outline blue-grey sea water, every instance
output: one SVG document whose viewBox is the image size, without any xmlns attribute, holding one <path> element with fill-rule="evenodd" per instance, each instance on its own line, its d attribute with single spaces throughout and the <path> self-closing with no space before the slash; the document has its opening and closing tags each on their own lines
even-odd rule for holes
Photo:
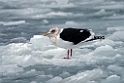
<svg viewBox="0 0 124 83">
<path fill-rule="evenodd" d="M 118 72 L 124 70 L 123 59 L 121 59 L 123 61 L 118 62 L 120 59 L 119 57 L 124 55 L 123 49 L 124 49 L 123 41 L 124 41 L 123 35 L 124 29 L 124 0 L 0 0 L 0 83 L 57 83 L 61 80 L 61 83 L 66 83 L 63 79 L 76 75 L 78 76 L 77 73 L 81 72 L 88 75 L 93 73 L 96 68 L 101 69 L 97 73 L 101 71 L 103 72 L 102 76 L 98 76 L 100 81 L 89 78 L 91 77 L 81 78 L 85 81 L 79 81 L 79 79 L 69 81 L 67 80 L 67 83 L 123 83 L 124 81 L 124 72 L 120 73 Z M 101 46 L 101 43 L 91 44 L 95 46 L 90 49 L 85 50 L 84 48 L 82 52 L 77 49 L 77 53 L 75 50 L 75 55 L 80 55 L 83 53 L 83 55 L 89 54 L 90 58 L 90 53 L 96 53 L 97 56 L 95 60 L 100 64 L 100 68 L 94 62 L 94 57 L 91 59 L 83 57 L 83 62 L 80 63 L 79 58 L 77 58 L 69 62 L 62 62 L 55 59 L 63 59 L 60 57 L 58 58 L 57 56 L 51 55 L 51 53 L 55 54 L 54 51 L 50 51 L 46 52 L 46 49 L 39 49 L 38 45 L 42 47 L 44 41 L 44 38 L 41 40 L 35 39 L 34 35 L 42 35 L 46 32 L 52 27 L 67 28 L 67 27 L 92 29 L 96 35 L 102 35 L 106 36 L 109 40 L 103 41 L 102 44 L 109 44 L 105 46 Z M 105 52 L 111 55 L 113 55 L 112 60 L 107 59 L 106 56 L 99 59 L 97 54 L 104 56 Z M 30 44 L 35 41 L 34 45 L 37 46 L 33 48 Z M 57 49 L 57 51 L 64 52 L 63 50 Z M 51 49 L 56 47 L 49 47 L 47 49 Z M 103 49 L 101 53 L 97 51 Z M 53 60 L 53 64 L 49 64 L 52 62 L 51 59 Z M 112 37 L 116 34 L 116 38 Z M 58 53 L 58 56 L 63 56 Z M 90 62 L 95 64 L 88 64 Z M 96 74 L 92 76 L 95 78 Z M 79 66 L 76 68 L 77 63 Z M 41 41 L 41 43 L 37 42 L 37 41 Z M 31 38 L 33 39 L 31 43 Z M 80 65 L 81 63 L 85 65 Z M 71 77 L 74 79 L 75 77 Z M 41 58 L 41 63 L 40 61 Z"/>
<path fill-rule="evenodd" d="M 106 32 L 105 30 L 107 27 L 122 26 L 124 25 L 124 1 L 122 0 L 93 0 L 95 1 L 87 0 L 76 0 L 78 1 L 73 0 L 69 0 L 66 2 L 67 0 L 61 0 L 57 2 L 56 0 L 36 0 L 32 1 L 28 0 L 20 1 L 22 0 L 0 0 L 0 45 L 3 45 L 15 42 L 26 42 L 26 40 L 29 40 L 33 35 L 42 34 L 47 31 L 48 31 L 49 28 L 54 27 L 68 27 L 87 28 L 92 29 L 96 32 L 101 32 L 99 33 L 105 34 Z"/>
</svg>

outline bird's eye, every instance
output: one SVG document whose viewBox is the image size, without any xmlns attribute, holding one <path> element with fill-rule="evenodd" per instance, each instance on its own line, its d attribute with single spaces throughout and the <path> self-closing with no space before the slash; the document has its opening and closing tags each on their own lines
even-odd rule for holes
<svg viewBox="0 0 124 83">
<path fill-rule="evenodd" d="M 57 30 L 53 30 L 51 32 L 53 33 Z"/>
</svg>

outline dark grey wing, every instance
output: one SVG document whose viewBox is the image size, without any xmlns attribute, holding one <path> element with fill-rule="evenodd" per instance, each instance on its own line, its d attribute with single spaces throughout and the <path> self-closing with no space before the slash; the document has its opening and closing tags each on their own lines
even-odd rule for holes
<svg viewBox="0 0 124 83">
<path fill-rule="evenodd" d="M 73 42 L 74 45 L 79 44 L 77 43 L 81 43 L 80 42 L 85 40 L 91 36 L 90 30 L 86 29 L 80 29 L 70 28 L 67 28 L 63 29 L 63 30 L 60 34 L 60 38 L 66 41 Z"/>
</svg>

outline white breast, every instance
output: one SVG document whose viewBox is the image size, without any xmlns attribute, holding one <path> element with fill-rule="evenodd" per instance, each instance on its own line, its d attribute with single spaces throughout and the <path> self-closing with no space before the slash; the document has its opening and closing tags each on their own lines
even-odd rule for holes
<svg viewBox="0 0 124 83">
<path fill-rule="evenodd" d="M 60 38 L 59 35 L 56 37 L 56 42 L 54 44 L 59 47 L 62 48 L 66 49 L 70 49 L 73 48 L 73 43 L 71 42 L 65 41 Z"/>
</svg>

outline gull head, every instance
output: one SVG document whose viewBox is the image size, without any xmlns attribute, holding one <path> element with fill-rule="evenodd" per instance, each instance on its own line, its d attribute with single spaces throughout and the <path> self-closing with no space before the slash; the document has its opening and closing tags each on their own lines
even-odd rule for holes
<svg viewBox="0 0 124 83">
<path fill-rule="evenodd" d="M 51 28 L 48 32 L 43 35 L 45 36 L 51 37 L 55 37 L 60 33 L 60 29 L 56 27 L 55 28 Z"/>
</svg>

